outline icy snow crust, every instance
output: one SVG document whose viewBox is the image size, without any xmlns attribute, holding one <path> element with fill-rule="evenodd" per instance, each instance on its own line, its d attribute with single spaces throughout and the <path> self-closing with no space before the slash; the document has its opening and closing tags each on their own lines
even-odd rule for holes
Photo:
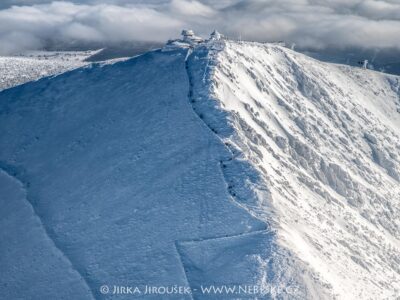
<svg viewBox="0 0 400 300">
<path fill-rule="evenodd" d="M 173 285 L 190 286 L 194 293 L 186 299 L 232 299 L 232 295 L 203 295 L 199 290 L 200 285 L 256 284 L 278 292 L 259 296 L 268 299 L 395 299 L 400 290 L 399 221 L 400 127 L 399 77 L 319 62 L 279 46 L 216 40 L 194 46 L 177 47 L 151 52 L 130 60 L 106 66 L 95 65 L 0 92 L 0 199 L 1 210 L 0 284 L 5 298 L 49 299 L 67 299 L 114 298 L 99 292 L 100 285 Z M 115 298 L 132 298 L 161 299 L 157 295 L 116 295 Z"/>
</svg>

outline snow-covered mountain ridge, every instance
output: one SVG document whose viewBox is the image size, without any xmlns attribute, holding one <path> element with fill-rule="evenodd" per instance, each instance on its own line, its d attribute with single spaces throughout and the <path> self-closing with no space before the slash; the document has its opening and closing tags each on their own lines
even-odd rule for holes
<svg viewBox="0 0 400 300">
<path fill-rule="evenodd" d="M 193 295 L 168 295 L 177 299 L 232 299 L 232 295 L 202 294 L 198 286 L 255 284 L 265 289 L 257 298 L 291 299 L 396 299 L 400 292 L 399 217 L 400 201 L 400 122 L 399 77 L 348 67 L 323 63 L 276 45 L 214 39 L 194 45 L 181 43 L 122 62 L 106 66 L 95 65 L 0 92 L 0 186 L 2 198 L 1 230 L 0 266 L 6 276 L 0 278 L 6 298 L 133 298 L 160 299 L 160 295 L 114 295 L 100 291 L 101 286 L 183 285 L 192 288 Z M 27 282 L 33 282 L 26 291 L 17 288 Z M 255 298 L 241 293 L 240 298 Z"/>
<path fill-rule="evenodd" d="M 88 64 L 85 60 L 99 51 L 52 52 L 46 51 L 38 51 L 16 56 L 0 56 L 0 91 L 9 88 L 31 81 L 36 80 L 48 76 L 56 75 L 77 68 L 84 66 Z"/>
<path fill-rule="evenodd" d="M 94 59 L 102 50 L 91 50 L 89 51 L 34 51 L 26 53 L 22 55 L 14 56 L 0 56 L 0 91 L 9 88 L 45 77 L 58 75 L 71 70 L 89 65 L 90 65 L 89 59 Z M 128 59 L 125 57 L 120 57 L 120 58 L 104 60 L 97 63 L 107 64 Z"/>
</svg>

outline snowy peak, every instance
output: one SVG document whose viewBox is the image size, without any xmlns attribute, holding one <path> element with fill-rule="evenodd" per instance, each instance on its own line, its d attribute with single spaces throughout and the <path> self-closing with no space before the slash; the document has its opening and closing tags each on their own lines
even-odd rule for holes
<svg viewBox="0 0 400 300">
<path fill-rule="evenodd" d="M 93 65 L 0 92 L 0 204 L 3 208 L 0 213 L 1 239 L 7 247 L 0 247 L 1 286 L 9 286 L 4 292 L 5 298 L 62 298 L 67 299 L 112 298 L 116 295 L 102 293 L 101 287 L 135 285 L 142 289 L 146 285 L 190 287 L 193 294 L 177 295 L 171 299 L 216 299 L 215 295 L 201 293 L 200 285 L 256 285 L 261 289 L 257 297 L 284 299 L 394 299 L 400 292 L 400 136 L 400 78 L 358 68 L 322 63 L 278 45 L 228 41 L 216 32 L 207 40 L 198 39 L 192 31 L 184 31 L 182 39 L 171 41 L 162 49 L 111 65 Z M 36 282 L 28 291 L 17 288 L 28 282 Z M 32 249 L 32 257 L 27 256 L 25 246 Z M 254 294 L 240 294 L 242 298 L 254 298 Z M 57 278 L 53 286 L 47 284 Z"/>
<path fill-rule="evenodd" d="M 236 285 L 241 284 L 258 284 L 260 267 L 271 255 L 275 255 L 275 235 L 263 220 L 258 219 L 235 196 L 250 194 L 249 201 L 254 199 L 252 191 L 239 179 L 237 187 L 231 185 L 232 171 L 248 172 L 250 165 L 244 161 L 227 166 L 234 155 L 205 124 L 193 110 L 191 102 L 193 90 L 186 48 L 168 52 L 154 51 L 130 60 L 106 66 L 94 65 L 6 90 L 0 93 L 0 182 L 2 214 L 1 223 L 1 239 L 7 247 L 0 247 L 2 258 L 0 267 L 4 275 L 0 280 L 2 286 L 8 284 L 3 280 L 13 279 L 3 294 L 8 298 L 76 299 L 112 298 L 112 285 L 122 286 L 135 285 L 144 293 L 146 285 L 190 287 L 197 298 L 200 284 Z M 172 299 L 192 299 L 192 294 L 175 294 Z M 29 289 L 17 289 L 28 280 L 36 283 Z M 280 283 L 277 276 L 267 284 L 276 286 Z M 26 248 L 34 248 L 32 256 L 26 253 Z M 58 278 L 53 286 L 47 285 L 53 278 Z M 253 171 L 254 180 L 259 180 Z M 159 298 L 151 294 L 148 298 Z"/>
</svg>

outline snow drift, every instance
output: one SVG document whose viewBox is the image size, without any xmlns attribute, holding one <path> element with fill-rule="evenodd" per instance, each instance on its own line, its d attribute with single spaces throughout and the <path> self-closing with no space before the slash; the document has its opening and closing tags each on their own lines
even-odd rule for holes
<svg viewBox="0 0 400 300">
<path fill-rule="evenodd" d="M 203 285 L 256 285 L 264 288 L 258 298 L 299 299 L 381 299 L 397 297 L 400 287 L 399 251 L 400 149 L 399 130 L 400 124 L 399 77 L 317 61 L 277 45 L 227 41 L 217 39 L 193 45 L 179 43 L 114 65 L 87 67 L 0 92 L 0 166 L 1 214 L 0 281 L 7 298 L 139 298 L 158 299 L 160 295 L 115 295 L 101 293 L 100 286 L 180 285 L 191 287 L 192 295 L 169 295 L 170 298 L 231 299 L 232 295 L 205 295 L 199 288 Z M 256 296 L 240 294 L 241 299 Z"/>
</svg>

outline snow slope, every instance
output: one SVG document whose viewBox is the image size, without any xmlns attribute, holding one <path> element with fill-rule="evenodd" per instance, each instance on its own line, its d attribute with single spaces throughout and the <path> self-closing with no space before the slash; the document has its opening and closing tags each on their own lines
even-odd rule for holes
<svg viewBox="0 0 400 300">
<path fill-rule="evenodd" d="M 400 182 L 400 78 L 371 71 L 319 62 L 303 55 L 279 46 L 225 41 L 220 43 L 217 50 L 211 49 L 216 45 L 195 49 L 192 61 L 204 59 L 203 67 L 204 75 L 199 71 L 195 82 L 199 83 L 198 92 L 193 104 L 200 115 L 204 115 L 204 120 L 227 145 L 236 151 L 257 170 L 269 192 L 268 197 L 258 192 L 259 186 L 253 185 L 252 189 L 257 193 L 258 205 L 248 208 L 277 230 L 278 244 L 288 250 L 305 265 L 315 293 L 312 298 L 343 299 L 396 299 L 400 294 Z M 208 87 L 208 93 L 204 95 L 202 85 Z"/>
<path fill-rule="evenodd" d="M 0 202 L 1 208 L 0 285 L 4 298 L 43 299 L 99 299 L 126 298 L 165 299 L 165 295 L 117 295 L 101 293 L 100 286 L 189 286 L 193 295 L 168 295 L 168 299 L 230 299 L 234 298 L 317 299 L 396 299 L 400 288 L 399 224 L 400 124 L 399 77 L 317 61 L 279 46 L 217 40 L 190 47 L 169 48 L 164 51 L 154 51 L 130 60 L 109 65 L 94 65 L 9 89 L 0 92 Z M 264 289 L 260 294 L 206 294 L 200 290 L 202 285 L 256 285 Z"/>
<path fill-rule="evenodd" d="M 1 285 L 8 287 L 2 292 L 5 298 L 55 299 L 75 299 L 106 298 L 113 295 L 102 295 L 99 289 L 101 285 L 171 285 L 190 286 L 203 278 L 215 282 L 209 273 L 193 266 L 202 263 L 207 249 L 216 269 L 213 275 L 219 283 L 256 283 L 260 257 L 266 259 L 274 245 L 274 235 L 267 229 L 266 224 L 252 216 L 237 203 L 229 193 L 220 163 L 231 156 L 217 137 L 210 131 L 193 111 L 188 99 L 189 83 L 185 64 L 186 50 L 167 53 L 153 52 L 131 60 L 106 66 L 91 66 L 0 92 L 0 165 L 3 175 L 1 206 L 14 205 L 4 212 L 2 230 L 4 237 L 0 251 Z M 48 264 L 57 276 L 60 287 L 48 284 Z M 245 248 L 236 246 L 258 237 L 258 244 Z M 25 207 L 24 217 L 14 213 L 18 205 Z M 18 288 L 30 282 L 34 282 L 29 290 Z M 178 299 L 190 299 L 191 295 L 173 295 Z M 198 250 L 197 242 L 207 248 L 199 254 Z M 42 245 L 35 251 L 30 251 L 31 244 Z M 158 295 L 146 295 L 150 299 L 159 299 Z M 226 276 L 229 270 L 242 270 Z M 71 283 L 71 289 L 62 288 Z M 17 234 L 25 229 L 25 235 Z"/>
<path fill-rule="evenodd" d="M 88 64 L 85 60 L 99 51 L 75 51 L 65 52 L 37 51 L 18 56 L 0 56 L 0 91 L 18 85 L 45 77 L 60 74 L 66 71 L 84 66 Z"/>
</svg>

